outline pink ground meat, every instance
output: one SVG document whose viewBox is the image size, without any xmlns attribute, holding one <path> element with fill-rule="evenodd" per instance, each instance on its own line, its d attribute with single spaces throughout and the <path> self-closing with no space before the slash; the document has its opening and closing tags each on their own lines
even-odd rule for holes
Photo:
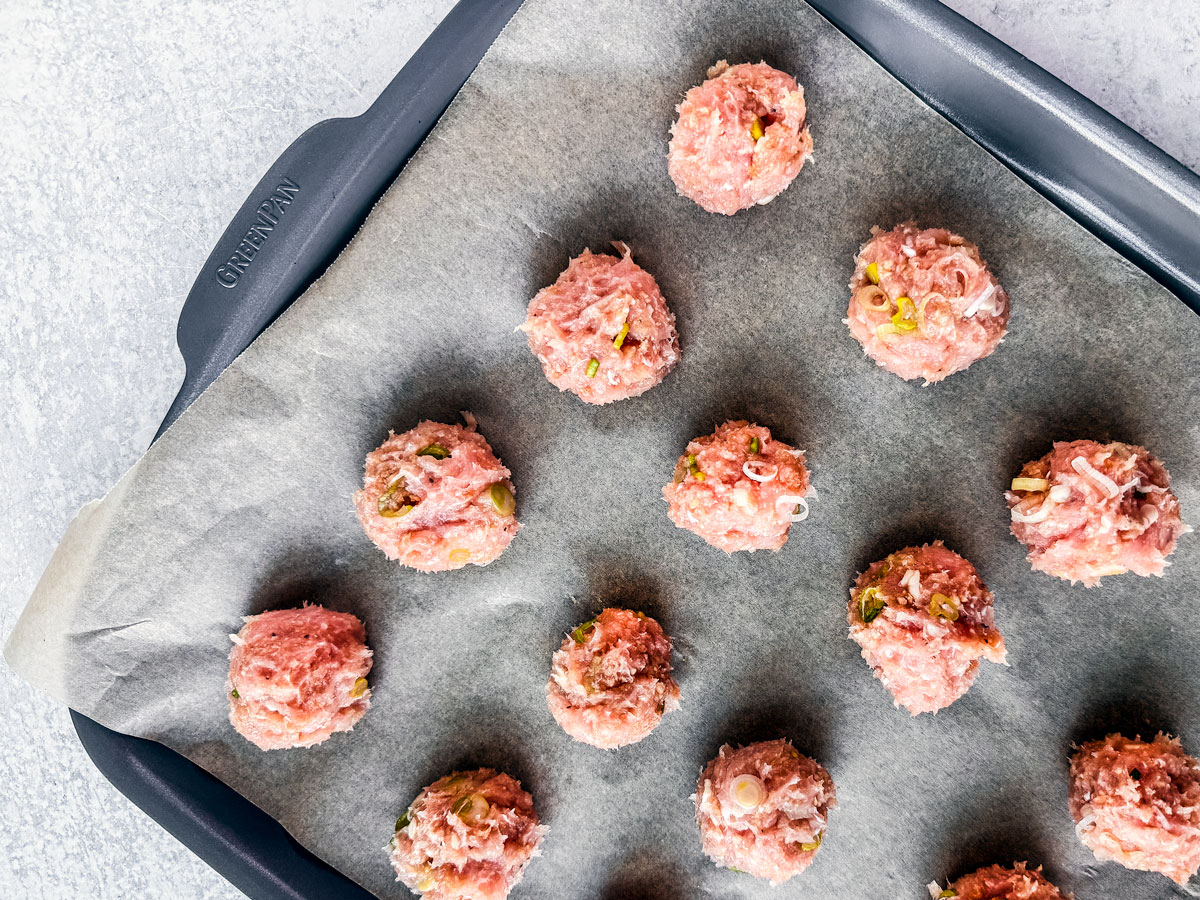
<svg viewBox="0 0 1200 900">
<path fill-rule="evenodd" d="M 764 63 L 731 65 L 722 59 L 708 71 L 708 80 L 689 90 L 678 108 L 668 152 L 668 171 L 679 192 L 710 212 L 731 215 L 743 209 L 772 200 L 793 181 L 812 152 L 813 145 L 806 121 L 806 107 L 803 90 L 794 78 Z"/>
<path fill-rule="evenodd" d="M 561 390 L 573 392 L 586 402 L 599 405 L 639 395 L 660 383 L 675 366 L 680 356 L 675 319 L 652 276 L 632 261 L 629 246 L 616 241 L 621 257 L 592 254 L 590 250 L 573 259 L 554 284 L 540 291 L 530 302 L 527 319 L 522 328 L 549 381 Z"/>
<path fill-rule="evenodd" d="M 399 881 L 428 900 L 503 900 L 521 878 L 528 862 L 539 853 L 539 846 L 547 829 L 540 825 L 531 797 L 514 778 L 488 768 L 445 776 L 424 789 L 397 821 L 389 855 Z"/>
<path fill-rule="evenodd" d="M 366 678 L 372 666 L 372 652 L 365 644 L 365 625 L 352 614 L 331 611 L 315 604 L 296 609 L 276 610 L 245 618 L 245 625 L 233 639 L 227 688 L 230 705 L 230 722 L 239 733 L 263 750 L 311 746 L 323 742 L 335 732 L 350 731 L 368 709 L 371 695 Z"/>
<path fill-rule="evenodd" d="M 1116 442 L 1104 444 L 1085 440 L 1054 443 L 1051 453 L 1025 465 L 1007 493 L 1013 535 L 1027 547 L 1032 568 L 1089 587 L 1096 586 L 1103 576 L 1132 572 L 1139 575 L 1162 575 L 1179 537 L 1192 530 L 1182 522 L 1178 500 L 1169 488 L 1170 478 L 1162 463 L 1142 447 Z"/>
<path fill-rule="evenodd" d="M 941 889 L 936 883 L 928 885 L 930 896 L 935 900 L 952 897 L 956 900 L 1069 900 L 1069 896 L 1064 894 L 1045 878 L 1040 869 L 1028 869 L 1025 863 L 1016 862 L 1012 868 L 996 865 L 982 868 L 951 883 L 946 889 Z"/>
<path fill-rule="evenodd" d="M 922 229 L 908 221 L 887 232 L 872 227 L 872 238 L 860 249 L 850 287 L 852 294 L 846 321 L 851 333 L 877 364 L 906 379 L 922 378 L 926 384 L 937 382 L 991 354 L 1004 337 L 1011 309 L 1007 295 L 990 272 L 975 245 L 943 228 Z"/>
<path fill-rule="evenodd" d="M 1200 870 L 1200 762 L 1185 754 L 1179 740 L 1160 734 L 1150 743 L 1116 734 L 1083 745 L 1071 759 L 1069 804 L 1080 840 L 1102 861 L 1115 861 L 1129 868 L 1160 872 L 1182 885 Z"/>
<path fill-rule="evenodd" d="M 671 643 L 659 624 L 650 617 L 626 609 L 606 608 L 594 619 L 575 628 L 564 640 L 560 649 L 553 655 L 551 676 L 547 687 L 549 708 L 559 725 L 574 739 L 606 750 L 638 742 L 650 734 L 665 714 L 679 707 L 679 689 L 671 677 Z"/>
<path fill-rule="evenodd" d="M 734 750 L 726 744 L 701 772 L 695 797 L 698 823 L 704 852 L 720 866 L 735 868 L 777 885 L 804 871 L 813 860 L 825 836 L 829 811 L 836 806 L 835 788 L 829 773 L 815 761 L 798 753 L 786 739 L 756 743 Z"/>
<path fill-rule="evenodd" d="M 791 523 L 807 518 L 809 477 L 802 452 L 772 438 L 769 429 L 742 421 L 729 421 L 719 427 L 713 435 L 692 440 L 678 462 L 671 483 L 662 488 L 671 520 L 679 527 L 693 532 L 713 546 L 726 552 L 780 549 L 787 540 Z"/>
<path fill-rule="evenodd" d="M 1003 637 L 994 625 L 992 596 L 969 561 L 937 542 L 919 547 L 905 548 L 872 565 L 859 576 L 851 595 L 848 614 L 851 638 L 862 647 L 862 655 L 894 698 L 896 707 L 903 706 L 914 715 L 938 711 L 961 697 L 975 680 L 981 658 L 1003 664 L 1007 658 Z"/>
<path fill-rule="evenodd" d="M 519 527 L 515 514 L 514 489 L 507 469 L 497 458 L 486 440 L 475 430 L 474 419 L 468 415 L 468 428 L 425 420 L 412 430 L 390 437 L 366 458 L 363 490 L 355 494 L 354 502 L 365 533 L 388 557 L 420 571 L 435 572 L 461 568 L 467 564 L 486 565 L 498 557 L 514 537 Z"/>
</svg>

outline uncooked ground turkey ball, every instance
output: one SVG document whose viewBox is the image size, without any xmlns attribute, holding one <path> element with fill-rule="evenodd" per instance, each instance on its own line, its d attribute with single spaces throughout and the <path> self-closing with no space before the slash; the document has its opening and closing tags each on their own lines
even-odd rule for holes
<svg viewBox="0 0 1200 900">
<path fill-rule="evenodd" d="M 335 732 L 348 731 L 362 718 L 371 701 L 366 677 L 372 666 L 372 652 L 365 644 L 365 625 L 352 614 L 331 611 L 315 604 L 296 609 L 275 610 L 246 618 L 244 627 L 232 638 L 228 683 L 231 722 L 236 730 L 262 750 L 306 747 L 323 742 Z"/>
<path fill-rule="evenodd" d="M 1129 868 L 1159 872 L 1182 885 L 1200 870 L 1200 762 L 1186 754 L 1178 740 L 1159 733 L 1153 741 L 1131 740 L 1115 733 L 1104 738 L 1084 744 L 1071 759 L 1069 805 L 1080 840 L 1102 861 L 1115 861 Z"/>
<path fill-rule="evenodd" d="M 1004 337 L 1010 313 L 1009 299 L 983 260 L 977 247 L 962 237 L 942 228 L 919 229 L 914 222 L 906 222 L 887 232 L 873 227 L 871 239 L 860 249 L 850 287 L 852 294 L 846 321 L 852 335 L 877 364 L 905 379 L 922 378 L 926 384 L 937 382 L 991 354 Z"/>
<path fill-rule="evenodd" d="M 968 690 L 978 672 L 980 658 L 1004 664 L 1007 656 L 1004 641 L 994 624 L 992 596 L 969 561 L 938 542 L 904 549 L 872 565 L 860 575 L 851 594 L 848 614 L 851 637 L 862 647 L 862 655 L 894 697 L 896 706 L 903 706 L 914 715 L 937 711 L 951 704 Z"/>
<path fill-rule="evenodd" d="M 1027 547 L 1032 569 L 1093 588 L 1102 577 L 1130 572 L 1140 575 L 1162 575 L 1179 537 L 1193 530 L 1182 522 L 1178 500 L 1170 489 L 1170 477 L 1163 464 L 1143 447 L 1117 442 L 1103 444 L 1088 440 L 1055 443 L 1050 453 L 1025 465 L 1006 493 L 1013 535 Z"/>
<path fill-rule="evenodd" d="M 708 80 L 688 91 L 678 108 L 668 152 L 668 171 L 678 190 L 707 211 L 729 215 L 773 199 L 793 181 L 814 149 L 807 125 L 804 93 L 793 77 L 764 63 L 731 65 L 722 59 L 708 70 Z"/>
<path fill-rule="evenodd" d="M 996 865 L 982 868 L 951 883 L 944 890 L 934 882 L 927 886 L 932 900 L 944 900 L 949 897 L 955 900 L 1070 900 L 1069 895 L 1064 894 L 1043 875 L 1040 868 L 1028 869 L 1025 863 L 1017 862 L 1012 868 Z"/>
<path fill-rule="evenodd" d="M 825 837 L 829 811 L 837 805 L 833 781 L 826 770 L 815 761 L 798 753 L 785 738 L 749 745 L 735 750 L 726 744 L 701 772 L 695 797 L 698 823 L 704 852 L 720 866 L 738 869 L 777 885 L 804 871 L 812 862 Z"/>
<path fill-rule="evenodd" d="M 639 741 L 650 734 L 665 714 L 679 707 L 679 689 L 671 677 L 671 643 L 656 620 L 628 609 L 606 608 L 594 619 L 577 626 L 564 640 L 560 649 L 553 656 L 551 676 L 547 687 L 549 708 L 559 724 L 573 739 L 609 750 Z"/>
<path fill-rule="evenodd" d="M 780 549 L 788 539 L 790 524 L 807 519 L 809 478 L 802 452 L 772 437 L 769 429 L 743 421 L 729 421 L 718 428 L 714 434 L 692 440 L 678 462 L 671 483 L 662 488 L 671 520 L 679 527 L 693 532 L 713 546 L 726 552 Z"/>
<path fill-rule="evenodd" d="M 515 514 L 514 490 L 509 471 L 497 458 L 486 440 L 476 431 L 473 417 L 466 413 L 468 427 L 424 421 L 410 431 L 390 437 L 366 458 L 363 490 L 355 494 L 354 501 L 365 534 L 390 558 L 426 573 L 460 568 L 468 564 L 485 565 L 497 558 L 514 537 L 519 527 Z"/>
<path fill-rule="evenodd" d="M 538 853 L 546 828 L 540 825 L 531 796 L 510 776 L 487 768 L 447 775 L 425 788 L 396 822 L 396 831 L 389 846 L 390 858 L 399 881 L 428 900 L 503 900 L 520 880 L 527 864 Z"/>
<path fill-rule="evenodd" d="M 653 276 L 632 261 L 630 247 L 617 241 L 620 257 L 586 251 L 572 260 L 552 285 L 540 291 L 531 301 L 523 331 L 548 380 L 561 390 L 570 391 L 586 402 L 599 405 L 639 395 L 660 383 L 677 363 L 680 355 L 675 320 Z"/>
</svg>

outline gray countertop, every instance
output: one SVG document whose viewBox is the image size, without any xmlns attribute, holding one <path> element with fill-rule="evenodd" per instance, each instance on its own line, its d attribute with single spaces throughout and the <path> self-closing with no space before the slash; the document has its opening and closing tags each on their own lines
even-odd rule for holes
<svg viewBox="0 0 1200 900">
<path fill-rule="evenodd" d="M 11 0 L 0 5 L 0 157 L 6 162 L 0 174 L 0 249 L 6 262 L 0 274 L 0 383 L 5 397 L 0 436 L 0 633 L 7 635 L 77 506 L 106 492 L 149 443 L 183 376 L 173 334 L 180 305 L 209 250 L 262 171 L 306 127 L 324 118 L 360 113 L 451 7 L 453 0 L 327 0 L 157 4 L 153 15 L 128 0 L 74 4 L 40 0 Z M 0 897 L 233 898 L 242 896 L 123 798 L 92 767 L 74 736 L 65 710 L 32 692 L 0 665 L 0 702 L 7 717 L 0 742 Z M 949 0 L 960 11 L 1115 114 L 1187 165 L 1200 171 L 1200 7 L 1190 0 L 1069 0 L 1057 5 L 1031 0 Z"/>
</svg>

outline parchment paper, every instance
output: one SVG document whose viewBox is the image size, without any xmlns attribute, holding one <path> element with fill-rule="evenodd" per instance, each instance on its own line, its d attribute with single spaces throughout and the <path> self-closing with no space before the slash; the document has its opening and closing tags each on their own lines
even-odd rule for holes
<svg viewBox="0 0 1200 900">
<path fill-rule="evenodd" d="M 100 505 L 86 506 L 64 540 L 6 650 L 11 665 L 38 687 L 112 728 L 160 740 L 198 762 L 278 818 L 307 847 L 382 897 L 401 897 L 383 850 L 397 816 L 422 786 L 456 767 L 494 765 L 522 779 L 551 832 L 516 897 L 924 898 L 924 884 L 994 862 L 1030 859 L 1082 900 L 1182 896 L 1163 878 L 1092 864 L 1067 815 L 1065 770 L 1071 743 L 1119 727 L 1147 734 L 1166 727 L 1200 754 L 1198 540 L 1184 538 L 1164 579 L 1119 577 L 1090 592 L 1032 572 L 1009 530 L 1002 490 L 1021 464 L 1057 440 L 1088 436 L 1142 442 L 1168 463 L 1187 518 L 1196 523 L 1200 319 L 1075 225 L 900 86 L 804 4 L 530 0 L 493 47 L 444 119 L 331 271 L 225 372 Z M 1010 335 L 994 356 L 932 388 L 903 382 L 869 362 L 843 326 L 853 254 L 872 226 L 914 217 L 975 239 L 1014 299 Z M 423 418 L 450 420 L 467 408 L 513 473 L 523 531 L 494 565 L 430 577 L 397 567 L 365 540 L 350 504 L 367 450 Z M 846 635 L 846 593 L 857 571 L 894 548 L 938 537 L 971 559 L 997 595 L 997 620 L 1010 646 L 1011 668 L 987 665 L 969 694 L 934 718 L 897 711 Z M 684 357 L 676 372 L 644 397 L 594 409 L 548 385 L 518 332 L 528 299 L 586 246 L 598 251 L 622 238 L 660 283 L 679 320 Z M 376 657 L 373 706 L 359 727 L 314 749 L 262 754 L 226 723 L 226 656 L 242 615 L 309 599 L 363 616 Z M 806 89 L 817 155 L 780 199 L 732 218 L 707 214 L 675 193 L 663 159 L 674 105 L 715 60 L 767 61 L 796 75 Z M 712 865 L 702 856 L 689 799 L 700 767 L 724 741 L 740 743 L 782 735 L 829 767 L 840 798 L 822 851 L 806 875 L 779 889 Z M 807 452 L 820 497 L 781 553 L 727 556 L 670 524 L 660 493 L 685 442 L 733 416 L 756 420 Z M 574 744 L 554 725 L 543 696 L 550 656 L 567 630 L 605 605 L 626 603 L 656 615 L 675 639 L 683 705 L 645 742 L 613 753 Z"/>
</svg>

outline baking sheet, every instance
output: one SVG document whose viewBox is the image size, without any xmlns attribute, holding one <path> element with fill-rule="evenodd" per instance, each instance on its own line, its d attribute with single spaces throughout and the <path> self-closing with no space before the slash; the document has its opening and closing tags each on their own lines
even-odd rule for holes
<svg viewBox="0 0 1200 900">
<path fill-rule="evenodd" d="M 531 790 L 550 835 L 517 894 L 526 897 L 924 897 L 922 885 L 988 863 L 1030 858 L 1082 899 L 1174 897 L 1165 879 L 1095 864 L 1073 837 L 1064 774 L 1071 742 L 1115 727 L 1178 732 L 1195 754 L 1200 742 L 1196 540 L 1184 538 L 1165 579 L 1117 578 L 1090 592 L 1032 573 L 1008 531 L 1002 491 L 1010 475 L 1054 440 L 1088 436 L 1144 442 L 1168 463 L 1187 519 L 1197 504 L 1199 327 L 1189 310 L 1054 209 L 916 99 L 802 3 L 621 4 L 531 0 L 510 24 L 432 135 L 332 270 L 220 377 L 101 505 L 88 506 L 72 526 L 5 651 L 14 668 L 36 685 L 111 728 L 161 740 L 198 762 L 277 817 L 305 846 L 382 897 L 402 897 L 382 850 L 397 815 L 423 785 L 454 768 L 487 764 L 513 773 Z M 933 388 L 904 383 L 867 361 L 842 324 L 853 254 L 871 227 L 913 216 L 975 239 L 1015 302 L 1009 337 L 993 357 Z M 449 419 L 468 408 L 513 474 L 523 532 L 491 567 L 433 576 L 398 569 L 363 539 L 350 502 L 366 451 L 422 418 Z M 846 636 L 845 599 L 856 571 L 894 548 L 938 536 L 966 555 L 993 589 L 1012 667 L 986 666 L 970 693 L 948 710 L 913 720 L 895 708 Z M 676 373 L 644 397 L 596 410 L 548 385 L 518 332 L 528 298 L 586 246 L 596 249 L 623 238 L 660 283 L 678 318 L 684 357 Z M 229 639 L 241 615 L 310 599 L 363 616 L 376 657 L 373 709 L 354 732 L 307 751 L 262 754 L 228 728 L 223 688 Z M 795 74 L 806 89 L 816 157 L 773 204 L 725 219 L 676 196 L 663 160 L 674 104 L 720 58 L 766 61 Z M 704 861 L 688 801 L 699 768 L 720 746 L 782 735 L 829 767 L 841 798 L 822 852 L 806 875 L 777 890 Z M 819 498 L 781 553 L 726 556 L 670 525 L 659 492 L 685 442 L 730 417 L 755 419 L 807 452 Z M 567 629 L 607 604 L 645 608 L 675 637 L 683 705 L 645 742 L 611 754 L 569 742 L 543 701 L 550 656 Z"/>
</svg>

